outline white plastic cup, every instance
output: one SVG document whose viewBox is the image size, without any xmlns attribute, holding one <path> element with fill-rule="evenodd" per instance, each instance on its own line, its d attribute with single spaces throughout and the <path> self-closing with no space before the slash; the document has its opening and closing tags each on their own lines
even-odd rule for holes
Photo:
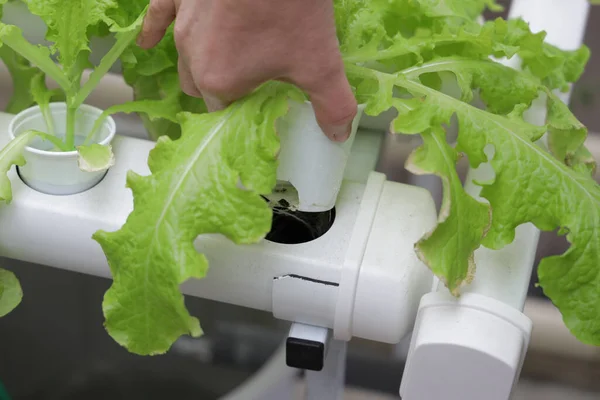
<svg viewBox="0 0 600 400">
<path fill-rule="evenodd" d="M 31 188 L 43 193 L 53 195 L 71 195 L 85 191 L 93 187 L 103 179 L 108 171 L 88 172 L 82 171 L 78 165 L 78 151 L 62 152 L 52 150 L 53 145 L 49 142 L 36 137 L 23 152 L 27 164 L 17 169 L 21 178 Z M 32 129 L 48 133 L 47 127 L 39 106 L 35 106 L 21 112 L 14 117 L 9 125 L 9 134 L 12 140 L 20 134 Z M 95 107 L 83 104 L 79 107 L 75 121 L 75 128 L 76 144 L 80 144 L 91 130 L 95 122 L 103 111 Z M 51 103 L 50 110 L 54 124 L 54 129 L 57 136 L 63 139 L 66 132 L 66 120 L 67 108 L 66 103 Z M 116 126 L 113 118 L 107 117 L 92 142 L 104 145 L 110 144 L 116 134 Z"/>
<path fill-rule="evenodd" d="M 311 102 L 298 103 L 290 100 L 290 109 L 285 116 L 277 121 L 277 130 L 280 137 L 280 144 L 279 165 L 277 173 L 277 179 L 292 185 L 298 193 L 298 210 L 306 212 L 322 212 L 331 210 L 334 206 L 342 183 L 345 169 L 365 106 L 359 105 L 357 114 L 353 122 L 350 136 L 347 141 L 340 143 L 330 140 L 323 132 L 317 122 Z"/>
</svg>

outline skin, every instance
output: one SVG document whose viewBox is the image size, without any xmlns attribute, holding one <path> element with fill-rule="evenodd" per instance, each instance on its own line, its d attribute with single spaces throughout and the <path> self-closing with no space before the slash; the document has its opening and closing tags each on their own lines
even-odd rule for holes
<svg viewBox="0 0 600 400">
<path fill-rule="evenodd" d="M 175 40 L 179 55 L 179 72 L 182 89 L 187 95 L 204 98 L 210 111 L 221 110 L 232 102 L 247 95 L 265 81 L 276 80 L 293 83 L 309 95 L 318 122 L 324 133 L 332 140 L 342 142 L 348 138 L 352 121 L 357 112 L 357 104 L 346 77 L 336 35 L 332 0 L 152 0 L 138 42 L 139 47 L 148 49 L 155 46 L 161 40 L 170 24 L 175 21 Z"/>
</svg>

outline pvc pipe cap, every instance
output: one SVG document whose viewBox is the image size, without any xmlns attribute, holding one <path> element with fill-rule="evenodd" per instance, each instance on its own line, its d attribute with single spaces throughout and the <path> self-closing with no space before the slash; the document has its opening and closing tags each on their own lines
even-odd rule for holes
<svg viewBox="0 0 600 400">
<path fill-rule="evenodd" d="M 466 294 L 457 300 L 446 293 L 431 293 L 423 297 L 420 307 L 400 391 L 403 400 L 431 399 L 460 400 L 508 400 L 519 375 L 531 332 L 531 321 L 519 311 L 491 298 L 474 294 Z"/>
</svg>

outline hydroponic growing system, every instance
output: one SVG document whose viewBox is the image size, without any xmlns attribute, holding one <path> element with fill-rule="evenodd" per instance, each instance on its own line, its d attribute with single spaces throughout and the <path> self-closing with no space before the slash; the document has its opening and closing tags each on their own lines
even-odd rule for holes
<svg viewBox="0 0 600 400">
<path fill-rule="evenodd" d="M 333 399 L 342 397 L 346 342 L 355 337 L 395 345 L 412 332 L 410 350 L 399 393 L 403 399 L 506 400 L 517 382 L 530 337 L 533 323 L 522 313 L 539 236 L 538 228 L 531 223 L 518 225 L 514 239 L 500 249 L 466 245 L 464 270 L 457 272 L 444 264 L 428 263 L 429 249 L 416 246 L 449 216 L 438 216 L 431 195 L 423 188 L 388 181 L 384 175 L 374 171 L 381 135 L 368 128 L 362 115 L 405 106 L 406 117 L 432 118 L 428 111 L 409 102 L 377 104 L 365 94 L 348 143 L 331 143 L 320 131 L 309 103 L 299 94 L 287 88 L 293 101 L 278 101 L 278 86 L 271 86 L 272 96 L 256 96 L 221 113 L 231 114 L 262 147 L 245 159 L 233 150 L 223 157 L 230 164 L 222 169 L 191 165 L 224 125 L 192 114 L 174 117 L 182 109 L 169 109 L 169 100 L 144 99 L 104 112 L 89 106 L 83 106 L 77 119 L 69 115 L 72 105 L 82 105 L 87 85 L 73 86 L 81 77 L 66 73 L 64 83 L 55 72 L 65 97 L 34 82 L 32 92 L 38 107 L 15 114 L 0 113 L 0 140 L 9 181 L 0 184 L 2 198 L 11 202 L 0 207 L 0 249 L 5 257 L 116 279 L 103 304 L 109 334 L 130 351 L 141 354 L 162 354 L 181 334 L 201 335 L 198 321 L 187 314 L 179 288 L 186 294 L 270 312 L 274 317 L 293 323 L 285 344 L 257 376 L 230 397 L 242 399 L 269 399 L 268 386 L 298 368 L 307 370 L 308 399 Z M 590 4 L 585 0 L 514 0 L 507 19 L 524 18 L 533 32 L 546 31 L 545 41 L 564 51 L 576 51 L 582 44 Z M 182 138 L 156 142 L 119 135 L 109 112 L 140 112 L 182 125 Z M 319 215 L 319 231 L 308 238 L 299 234 L 305 226 L 296 227 L 293 235 L 268 233 L 272 220 L 268 203 L 295 207 L 276 212 Z M 480 183 L 495 178 L 489 163 L 471 169 L 464 189 L 477 204 L 469 210 L 473 226 L 482 201 Z M 193 167 L 212 177 L 210 183 L 197 176 L 191 182 L 170 180 L 168 188 L 195 185 L 201 189 L 189 189 L 187 200 L 160 192 L 163 176 L 188 173 Z M 130 25 L 112 25 L 118 41 L 112 59 L 98 67 L 99 75 L 107 71 L 137 34 L 141 18 Z M 573 327 L 587 343 L 599 339 L 598 292 L 585 328 Z M 132 279 L 163 280 L 172 286 L 163 292 L 136 293 L 125 281 Z M 546 103 L 534 101 L 522 118 L 532 125 L 545 126 L 548 109 Z M 180 272 L 126 269 L 133 258 L 154 257 L 144 267 L 170 263 L 182 267 Z M 139 296 L 155 310 L 134 333 L 125 325 L 147 311 L 129 297 Z M 238 210 L 233 217 L 216 207 L 209 213 L 193 202 L 220 202 L 227 196 L 228 206 Z M 49 125 L 57 132 L 76 132 L 76 136 L 61 143 L 47 139 Z M 4 25 L 0 41 L 17 49 L 22 43 Z M 428 98 L 428 87 L 402 81 L 396 85 Z M 166 205 L 175 202 L 180 209 L 189 209 L 190 219 L 174 218 Z M 178 141 L 187 141 L 185 161 L 172 168 L 176 154 Z M 404 133 L 422 133 L 416 122 L 402 124 L 402 116 L 394 124 Z M 259 121 L 236 115 L 246 108 L 251 116 L 257 101 L 264 112 Z M 519 70 L 522 59 L 517 55 L 496 61 Z M 5 281 L 0 297 L 21 295 Z M 63 53 L 58 61 L 77 69 L 76 57 L 69 61 Z M 186 132 L 203 131 L 204 139 L 194 142 Z M 567 104 L 570 91 L 556 91 L 556 98 Z M 469 82 L 458 82 L 462 89 L 480 79 L 474 71 Z M 366 72 L 354 63 L 348 73 L 358 76 Z M 269 123 L 277 128 L 279 143 L 269 135 Z M 24 55 L 34 66 L 40 59 L 31 52 Z M 154 226 L 139 228 L 142 219 L 157 221 Z M 368 45 L 351 54 L 358 59 L 368 51 Z M 493 54 L 511 53 L 508 44 Z M 240 139 L 231 129 L 223 137 Z M 219 192 L 211 199 L 202 190 Z M 46 112 L 54 116 L 54 124 L 49 124 Z M 376 79 L 383 88 L 384 73 Z M 17 142 L 30 134 L 30 142 Z M 142 247 L 153 239 L 153 247 Z M 477 267 L 473 278 L 472 260 Z"/>
</svg>

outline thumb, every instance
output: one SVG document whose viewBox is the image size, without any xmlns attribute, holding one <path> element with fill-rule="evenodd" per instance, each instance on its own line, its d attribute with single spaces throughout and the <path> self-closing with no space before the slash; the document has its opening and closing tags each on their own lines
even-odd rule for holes
<svg viewBox="0 0 600 400">
<path fill-rule="evenodd" d="M 176 10 L 175 4 L 173 0 L 151 0 L 150 3 L 147 14 L 144 19 L 142 30 L 138 38 L 137 43 L 141 48 L 148 49 L 153 47 L 158 44 L 165 34 L 167 29 L 175 18 Z"/>
<path fill-rule="evenodd" d="M 357 103 L 345 74 L 342 63 L 339 67 L 329 74 L 323 76 L 323 79 L 312 83 L 307 87 L 303 87 L 310 97 L 318 124 L 329 139 L 339 142 L 343 142 L 347 140 L 351 132 L 352 123 L 357 113 Z"/>
</svg>

